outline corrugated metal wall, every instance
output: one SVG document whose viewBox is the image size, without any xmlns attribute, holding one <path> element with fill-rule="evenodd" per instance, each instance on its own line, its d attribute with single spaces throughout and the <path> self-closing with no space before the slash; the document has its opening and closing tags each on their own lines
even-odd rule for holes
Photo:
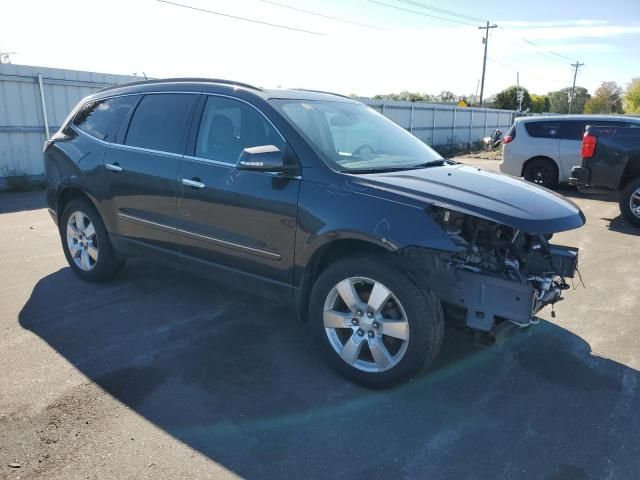
<svg viewBox="0 0 640 480">
<path fill-rule="evenodd" d="M 84 97 L 105 86 L 138 80 L 140 77 L 8 64 L 0 64 L 0 178 L 8 171 L 38 175 L 43 173 L 41 150 L 46 137 L 39 79 L 41 74 L 50 135 L 56 131 L 74 106 Z M 361 100 L 415 135 L 429 145 L 452 145 L 473 143 L 488 135 L 497 127 L 505 131 L 511 126 L 516 113 L 512 111 L 458 107 L 453 105 L 416 102 L 381 101 L 363 98 Z"/>
<path fill-rule="evenodd" d="M 514 111 L 479 108 L 460 107 L 453 105 L 422 102 L 383 101 L 365 98 L 358 99 L 373 108 L 404 128 L 426 143 L 433 146 L 454 145 L 466 145 L 479 141 L 484 137 L 490 135 L 494 129 L 499 128 L 505 133 L 513 123 L 514 119 L 518 114 Z"/>
<path fill-rule="evenodd" d="M 139 77 L 107 74 L 50 68 L 9 64 L 0 64 L 0 177 L 4 176 L 7 170 L 34 175 L 43 174 L 41 150 L 46 137 L 42 103 L 38 74 L 42 76 L 43 88 L 50 134 L 54 134 L 73 107 L 84 97 L 103 87 L 115 84 L 139 80 Z"/>
</svg>

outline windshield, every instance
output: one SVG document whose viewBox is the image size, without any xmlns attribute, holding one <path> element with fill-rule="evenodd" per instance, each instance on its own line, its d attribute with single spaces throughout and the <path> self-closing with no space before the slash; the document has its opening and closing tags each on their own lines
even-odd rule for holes
<svg viewBox="0 0 640 480">
<path fill-rule="evenodd" d="M 339 171 L 355 173 L 361 172 L 398 170 L 424 167 L 434 164 L 441 164 L 444 160 L 438 153 L 396 124 L 363 104 L 325 101 L 291 100 L 273 100 L 273 104 L 296 128 L 330 167 Z"/>
</svg>

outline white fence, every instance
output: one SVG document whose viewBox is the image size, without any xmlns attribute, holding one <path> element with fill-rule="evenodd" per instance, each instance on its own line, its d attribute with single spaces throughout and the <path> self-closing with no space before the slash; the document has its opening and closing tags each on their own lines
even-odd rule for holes
<svg viewBox="0 0 640 480">
<path fill-rule="evenodd" d="M 362 98 L 358 99 L 375 109 L 431 146 L 460 145 L 466 146 L 480 141 L 484 136 L 489 136 L 494 129 L 498 128 L 505 133 L 513 123 L 516 116 L 521 115 L 514 111 L 480 108 L 459 107 L 455 105 L 420 102 L 386 101 Z"/>
<path fill-rule="evenodd" d="M 53 134 L 59 127 L 73 107 L 84 97 L 105 86 L 138 80 L 138 77 L 39 67 L 7 64 L 0 64 L 0 178 L 12 174 L 42 175 L 43 171 L 41 150 L 48 133 Z M 427 144 L 435 146 L 450 145 L 467 145 L 480 140 L 496 128 L 506 131 L 513 122 L 516 111 L 468 108 L 444 104 L 381 101 L 363 98 L 359 100 L 369 105 L 412 133 Z"/>
<path fill-rule="evenodd" d="M 137 77 L 9 64 L 0 64 L 0 178 L 9 174 L 25 174 L 38 175 L 43 173 L 42 154 L 43 144 L 47 137 L 47 128 L 52 136 L 72 109 L 82 98 L 100 89 L 113 84 L 141 80 Z"/>
</svg>

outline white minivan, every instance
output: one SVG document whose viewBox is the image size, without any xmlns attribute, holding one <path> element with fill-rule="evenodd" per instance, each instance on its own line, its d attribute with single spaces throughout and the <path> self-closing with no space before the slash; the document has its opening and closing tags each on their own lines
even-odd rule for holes
<svg viewBox="0 0 640 480">
<path fill-rule="evenodd" d="M 608 115 L 544 115 L 518 118 L 503 139 L 503 151 L 502 160 L 499 165 L 500 171 L 515 176 L 523 177 L 527 180 L 552 189 L 560 183 L 567 183 L 573 166 L 581 164 L 581 144 L 586 125 L 613 127 L 640 127 L 640 118 Z"/>
</svg>

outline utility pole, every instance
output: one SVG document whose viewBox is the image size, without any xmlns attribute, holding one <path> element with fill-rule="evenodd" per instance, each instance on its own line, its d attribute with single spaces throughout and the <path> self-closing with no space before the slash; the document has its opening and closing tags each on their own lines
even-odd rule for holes
<svg viewBox="0 0 640 480">
<path fill-rule="evenodd" d="M 574 69 L 574 74 L 572 87 L 570 96 L 569 100 L 569 104 L 568 113 L 570 114 L 572 110 L 572 105 L 574 97 L 574 93 L 577 75 L 578 69 L 582 66 L 584 66 L 584 63 L 580 63 L 579 61 L 576 61 L 576 63 L 570 65 L 575 68 Z"/>
<path fill-rule="evenodd" d="M 524 91 L 520 90 L 519 77 L 519 72 L 517 72 L 517 84 L 516 97 L 518 104 L 518 112 L 522 112 L 522 105 Z"/>
<path fill-rule="evenodd" d="M 480 97 L 479 106 L 482 107 L 483 105 L 484 88 L 486 65 L 487 53 L 489 33 L 489 29 L 493 28 L 497 28 L 496 24 L 490 26 L 490 22 L 488 20 L 485 27 L 478 27 L 478 29 L 485 29 L 485 36 L 483 37 L 484 49 L 483 67 L 482 72 L 481 82 Z"/>
</svg>

